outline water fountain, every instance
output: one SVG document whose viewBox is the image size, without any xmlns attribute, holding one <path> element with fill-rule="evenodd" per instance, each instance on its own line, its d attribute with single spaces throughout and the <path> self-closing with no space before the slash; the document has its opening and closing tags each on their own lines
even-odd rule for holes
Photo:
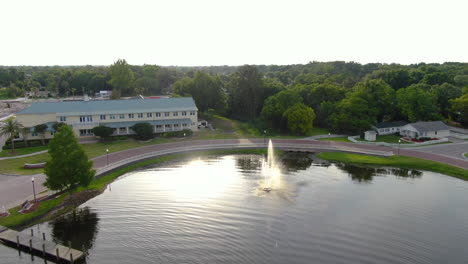
<svg viewBox="0 0 468 264">
<path fill-rule="evenodd" d="M 262 172 L 264 177 L 264 181 L 262 185 L 262 190 L 266 192 L 269 192 L 280 187 L 280 171 L 276 163 L 272 141 L 270 140 L 269 139 L 267 157 L 266 161 L 263 162 L 262 167 Z"/>
</svg>

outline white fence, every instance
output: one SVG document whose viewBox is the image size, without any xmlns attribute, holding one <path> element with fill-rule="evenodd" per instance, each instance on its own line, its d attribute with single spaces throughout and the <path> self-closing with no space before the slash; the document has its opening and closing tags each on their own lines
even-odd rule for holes
<svg viewBox="0 0 468 264">
<path fill-rule="evenodd" d="M 404 148 L 408 148 L 420 146 L 430 145 L 438 143 L 447 142 L 449 138 L 444 138 L 437 140 L 432 140 L 418 143 L 406 144 L 379 142 L 375 142 L 363 141 L 355 140 L 360 137 L 358 136 L 349 136 L 348 139 L 349 140 L 355 143 L 381 146 L 392 147 L 399 148 L 397 147 Z"/>
</svg>

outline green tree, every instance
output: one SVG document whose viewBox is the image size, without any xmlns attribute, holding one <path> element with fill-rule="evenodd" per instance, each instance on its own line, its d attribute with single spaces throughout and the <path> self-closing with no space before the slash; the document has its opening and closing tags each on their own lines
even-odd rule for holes
<svg viewBox="0 0 468 264">
<path fill-rule="evenodd" d="M 47 130 L 48 126 L 45 124 L 38 124 L 40 125 L 36 125 L 34 128 L 36 132 L 37 133 L 41 135 L 41 141 L 42 145 L 45 145 L 45 134 Z"/>
<path fill-rule="evenodd" d="M 313 109 L 301 103 L 297 103 L 286 110 L 283 115 L 287 122 L 288 129 L 293 133 L 299 135 L 304 135 L 313 128 L 313 122 L 315 118 L 315 113 Z"/>
<path fill-rule="evenodd" d="M 146 123 L 139 123 L 135 124 L 130 128 L 135 132 L 137 140 L 147 140 L 152 138 L 153 136 L 153 127 L 151 124 L 144 122 Z"/>
<path fill-rule="evenodd" d="M 369 106 L 367 101 L 359 97 L 355 96 L 349 96 L 338 103 L 336 111 L 330 115 L 328 122 L 331 124 L 333 129 L 339 132 L 348 134 L 355 133 L 353 134 L 360 133 L 368 129 L 376 123 L 377 110 Z"/>
<path fill-rule="evenodd" d="M 142 76 L 136 79 L 135 84 L 136 87 L 142 90 L 143 95 L 149 95 L 153 94 L 156 95 L 161 93 L 161 89 L 159 85 L 158 75 L 159 67 L 155 65 L 143 65 L 142 72 Z"/>
<path fill-rule="evenodd" d="M 110 66 L 109 71 L 111 78 L 109 83 L 113 88 L 112 94 L 113 98 L 120 98 L 121 94 L 126 96 L 134 94 L 133 90 L 134 78 L 134 74 L 129 64 L 123 59 L 118 59 L 114 64 Z"/>
<path fill-rule="evenodd" d="M 185 96 L 192 96 L 195 101 L 199 111 L 203 112 L 209 109 L 214 109 L 219 112 L 223 112 L 226 107 L 226 95 L 223 89 L 222 83 L 218 77 L 208 75 L 206 72 L 197 71 L 193 78 L 186 77 L 176 82 L 174 86 L 173 90 L 176 95 Z"/>
<path fill-rule="evenodd" d="M 411 122 L 423 121 L 438 120 L 442 118 L 438 112 L 436 101 L 432 94 L 421 89 L 416 87 L 411 86 L 406 88 L 400 89 L 397 93 L 397 102 L 400 109 L 404 116 Z"/>
<path fill-rule="evenodd" d="M 92 170 L 93 162 L 89 160 L 81 145 L 79 143 L 70 126 L 61 126 L 58 131 L 50 142 L 49 147 L 49 152 L 50 158 L 47 162 L 44 171 L 46 178 L 45 186 L 52 190 L 67 190 L 72 191 L 79 186 L 88 186 L 95 176 L 95 170 Z"/>
<path fill-rule="evenodd" d="M 291 90 L 285 90 L 275 95 L 268 97 L 265 101 L 261 114 L 264 119 L 269 122 L 272 126 L 276 128 L 281 128 L 286 126 L 286 120 L 284 116 L 284 112 L 293 105 L 304 102 L 303 101 L 298 92 Z"/>
<path fill-rule="evenodd" d="M 92 129 L 94 135 L 98 136 L 103 140 L 109 138 L 113 133 L 113 129 L 110 127 L 105 126 L 103 125 L 99 125 L 101 126 L 97 126 Z"/>
<path fill-rule="evenodd" d="M 436 100 L 439 111 L 443 116 L 448 117 L 451 106 L 450 100 L 455 99 L 461 96 L 462 94 L 462 89 L 451 84 L 445 83 L 441 85 L 436 85 L 432 87 L 431 92 L 435 99 Z"/>
<path fill-rule="evenodd" d="M 28 145 L 28 135 L 30 132 L 30 128 L 22 127 L 19 130 L 19 131 L 23 138 L 24 145 L 27 147 Z"/>
<path fill-rule="evenodd" d="M 390 116 L 395 113 L 396 107 L 396 94 L 394 90 L 386 83 L 383 80 L 379 79 L 377 80 L 367 80 L 363 82 L 357 84 L 354 88 L 355 92 L 352 96 L 357 96 L 367 101 L 369 106 L 377 111 L 377 120 L 380 122 L 385 120 L 383 119 L 389 119 Z"/>
<path fill-rule="evenodd" d="M 20 131 L 23 127 L 18 121 L 13 118 L 10 118 L 0 123 L 0 134 L 1 136 L 5 136 L 7 139 L 10 138 L 12 146 L 12 153 L 15 152 L 14 147 L 14 138 Z"/>
<path fill-rule="evenodd" d="M 454 112 L 456 116 L 456 120 L 466 127 L 467 125 L 468 127 L 468 94 L 466 94 L 456 99 L 452 100 L 451 101 L 453 114 Z"/>
<path fill-rule="evenodd" d="M 232 76 L 229 87 L 230 101 L 230 107 L 231 115 L 237 118 L 244 119 L 249 119 L 251 120 L 258 116 L 262 108 L 264 100 L 264 87 L 262 77 L 263 77 L 255 66 L 245 65 L 238 68 L 238 69 Z"/>
</svg>

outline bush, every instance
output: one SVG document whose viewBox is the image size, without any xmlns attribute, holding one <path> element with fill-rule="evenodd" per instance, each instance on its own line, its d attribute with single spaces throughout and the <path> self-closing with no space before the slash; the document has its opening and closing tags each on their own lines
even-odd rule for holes
<svg viewBox="0 0 468 264">
<path fill-rule="evenodd" d="M 113 128 L 102 125 L 98 126 L 97 126 L 92 129 L 94 135 L 98 136 L 102 139 L 105 139 L 110 137 L 113 133 Z"/>
<path fill-rule="evenodd" d="M 129 138 L 126 136 L 116 136 L 114 137 L 113 138 L 113 139 L 118 140 L 126 140 Z"/>
<path fill-rule="evenodd" d="M 185 129 L 181 131 L 176 131 L 166 132 L 161 135 L 164 137 L 177 137 L 179 138 L 184 137 L 184 133 L 186 137 L 189 136 L 191 136 L 193 133 L 193 131 L 189 129 Z"/>
<path fill-rule="evenodd" d="M 29 147 L 40 146 L 42 145 L 40 140 L 30 140 L 29 142 L 28 140 L 28 145 L 26 145 L 25 146 L 24 141 L 15 141 L 15 149 L 18 148 L 25 148 Z M 10 149 L 12 148 L 10 139 L 9 139 L 3 147 L 4 150 Z M 48 142 L 48 140 L 45 141 Z"/>
<path fill-rule="evenodd" d="M 424 141 L 428 141 L 432 139 L 429 137 L 421 137 L 417 140 Z"/>
<path fill-rule="evenodd" d="M 134 125 L 130 128 L 136 133 L 135 138 L 139 140 L 148 140 L 152 138 L 153 136 L 153 127 L 151 124 L 147 123 L 138 123 Z"/>
</svg>

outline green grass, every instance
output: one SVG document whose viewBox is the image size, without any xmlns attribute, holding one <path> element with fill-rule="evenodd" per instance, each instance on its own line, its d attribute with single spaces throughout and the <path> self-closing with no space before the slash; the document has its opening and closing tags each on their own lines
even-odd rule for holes
<svg viewBox="0 0 468 264">
<path fill-rule="evenodd" d="M 19 148 L 15 148 L 15 152 L 13 153 L 12 154 L 10 149 L 8 149 L 2 150 L 0 153 L 0 157 L 6 157 L 19 156 L 33 153 L 45 150 L 49 149 L 48 148 L 48 146 L 34 146 L 36 147 Z"/>
<path fill-rule="evenodd" d="M 385 166 L 389 166 L 410 169 L 417 169 L 431 171 L 453 176 L 464 180 L 468 180 L 468 171 L 464 169 L 457 167 L 436 162 L 412 157 L 404 156 L 378 157 L 366 155 L 337 152 L 323 152 L 316 155 L 320 158 L 325 160 L 336 161 L 347 163 L 361 164 Z"/>
<path fill-rule="evenodd" d="M 463 155 L 467 158 L 468 158 L 468 152 Z"/>
<path fill-rule="evenodd" d="M 355 139 L 359 141 L 370 142 L 379 142 L 394 143 L 398 143 L 398 139 L 399 141 L 401 137 L 400 136 L 392 135 L 383 135 L 381 136 L 377 136 L 375 141 L 367 141 L 363 139 L 357 138 L 359 139 Z M 414 143 L 403 141 L 402 139 L 401 144 L 412 144 Z"/>
<path fill-rule="evenodd" d="M 78 192 L 89 190 L 101 190 L 106 187 L 106 185 L 122 175 L 138 168 L 154 164 L 202 156 L 240 154 L 253 154 L 262 155 L 266 154 L 266 149 L 242 149 L 240 150 L 223 150 L 201 151 L 189 153 L 169 155 L 155 158 L 131 164 L 125 167 L 104 175 L 92 181 L 90 185 L 86 187 L 80 187 L 75 191 Z M 65 193 L 55 199 L 41 202 L 37 210 L 27 214 L 18 213 L 19 207 L 16 207 L 9 210 L 11 216 L 0 218 L 0 225 L 7 227 L 13 227 L 31 224 L 38 220 L 40 218 L 59 206 L 62 202 L 69 194 Z M 59 213 L 63 213 L 69 211 L 74 208 L 66 208 Z M 277 151 L 277 155 L 281 155 L 281 151 Z"/>
<path fill-rule="evenodd" d="M 0 88 L 0 99 L 12 99 L 8 97 L 7 94 L 7 89 L 5 88 Z"/>
<path fill-rule="evenodd" d="M 329 138 L 321 138 L 317 140 L 328 141 L 344 142 L 348 142 L 353 143 L 346 137 L 333 137 Z"/>
</svg>

